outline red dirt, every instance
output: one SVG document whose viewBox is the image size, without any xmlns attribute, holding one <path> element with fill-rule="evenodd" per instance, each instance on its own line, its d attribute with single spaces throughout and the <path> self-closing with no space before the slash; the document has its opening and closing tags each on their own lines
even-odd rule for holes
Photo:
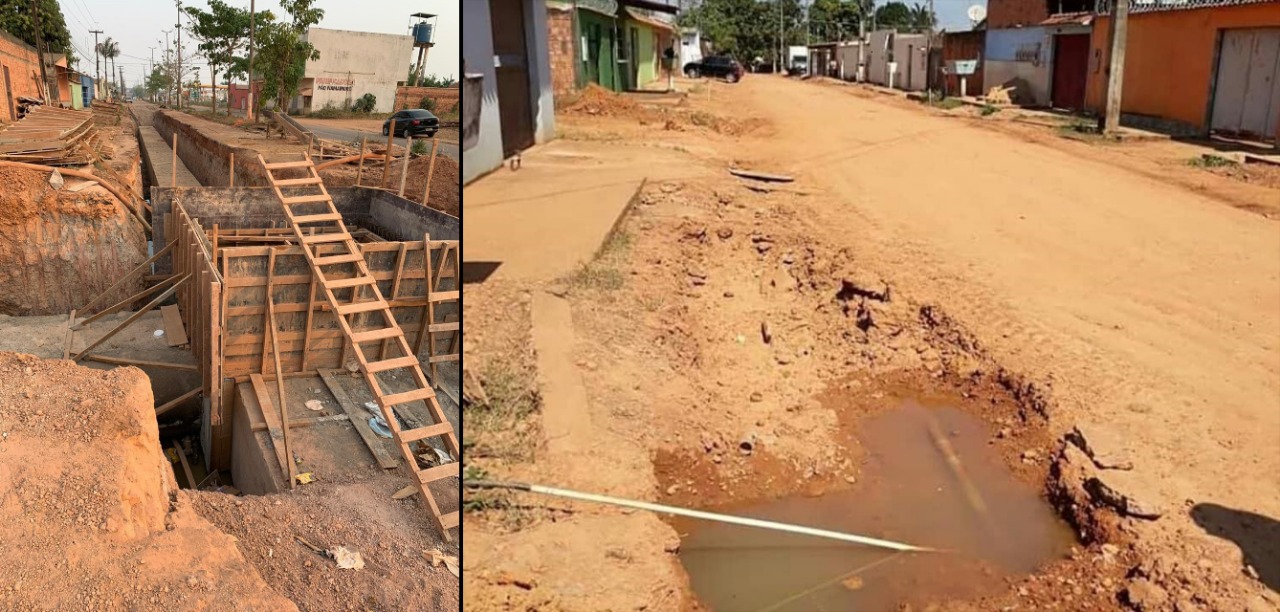
<svg viewBox="0 0 1280 612">
<path fill-rule="evenodd" d="M 10 225 L 24 222 L 40 214 L 55 212 L 100 219 L 123 213 L 117 200 L 102 189 L 91 187 L 79 192 L 55 191 L 49 184 L 50 172 L 0 166 L 0 184 L 4 185 L 4 189 L 0 189 L 0 225 Z"/>
<path fill-rule="evenodd" d="M 564 110 L 565 112 L 592 115 L 615 116 L 638 116 L 645 112 L 639 104 L 632 100 L 604 88 L 596 84 L 590 84 L 580 92 L 577 96 Z"/>
<path fill-rule="evenodd" d="M 438 153 L 432 177 L 431 194 L 428 203 L 429 207 L 457 217 L 460 212 L 461 186 L 458 162 Z M 413 201 L 422 202 L 430 160 L 428 156 L 415 157 L 410 161 L 404 197 Z M 320 173 L 328 187 L 354 185 L 358 169 L 358 165 L 353 163 L 323 169 Z M 383 170 L 380 164 L 366 161 L 361 181 L 363 186 L 379 186 L 382 180 Z M 395 160 L 387 181 L 387 188 L 398 192 L 402 163 Z"/>
<path fill-rule="evenodd" d="M 0 557 L 0 608 L 21 610 L 226 609 L 230 602 L 244 610 L 294 610 L 294 605 L 271 590 L 236 550 L 232 539 L 192 512 L 186 495 L 179 491 L 160 448 L 149 382 L 138 369 L 93 370 L 59 360 L 45 360 L 14 353 L 0 353 L 0 513 L 0 541 L 5 542 L 5 554 Z"/>
</svg>

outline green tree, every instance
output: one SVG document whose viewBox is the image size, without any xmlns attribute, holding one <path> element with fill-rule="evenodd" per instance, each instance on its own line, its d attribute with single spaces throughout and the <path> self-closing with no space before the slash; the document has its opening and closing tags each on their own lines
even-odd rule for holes
<svg viewBox="0 0 1280 612">
<path fill-rule="evenodd" d="M 911 7 L 902 2 L 893 1 L 879 7 L 875 14 L 877 28 L 894 28 L 899 30 L 915 32 L 922 31 L 936 25 L 936 15 L 932 14 L 926 6 L 918 3 Z"/>
<path fill-rule="evenodd" d="M 199 43 L 198 48 L 208 63 L 212 82 L 216 85 L 218 72 L 224 68 L 230 69 L 240 48 L 244 46 L 249 36 L 250 14 L 248 10 L 232 6 L 221 0 L 208 0 L 210 11 L 206 12 L 197 7 L 187 7 L 183 10 L 190 16 L 192 24 L 189 31 Z M 212 103 L 212 111 L 216 113 L 216 90 Z M 226 113 L 230 115 L 229 104 Z"/>
<path fill-rule="evenodd" d="M 756 57 L 768 61 L 778 58 L 780 42 L 778 38 L 780 20 L 783 31 L 782 45 L 793 44 L 805 40 L 803 13 L 799 0 L 775 0 L 768 2 L 759 2 L 755 0 L 704 0 L 699 4 L 681 15 L 681 25 L 699 28 L 704 36 L 710 43 L 715 54 L 732 56 L 745 64 L 751 64 Z"/>
<path fill-rule="evenodd" d="M 73 56 L 74 52 L 69 31 L 57 0 L 36 0 L 37 8 L 40 12 L 41 31 L 49 52 Z M 30 0 L 0 0 L 0 28 L 35 48 L 37 40 Z"/>
<path fill-rule="evenodd" d="M 116 74 L 113 67 L 114 59 L 120 55 L 119 44 L 110 37 L 97 44 L 97 53 L 103 57 L 107 68 L 106 73 L 108 86 L 107 90 L 109 93 L 112 89 L 110 84 L 114 82 L 114 78 L 110 75 Z"/>
<path fill-rule="evenodd" d="M 822 41 L 831 41 L 845 39 L 857 34 L 861 20 L 870 12 L 871 0 L 814 0 L 809 9 L 810 31 Z"/>
<path fill-rule="evenodd" d="M 256 52 L 254 69 L 271 77 L 264 80 L 262 98 L 276 98 L 278 111 L 285 112 L 287 108 L 287 101 L 297 94 L 300 81 L 304 75 L 306 61 L 319 59 L 320 54 L 310 43 L 302 39 L 303 33 L 322 19 L 325 11 L 312 7 L 316 0 L 280 0 L 281 6 L 292 20 L 288 22 L 270 23 L 260 28 L 258 34 L 262 44 Z"/>
</svg>

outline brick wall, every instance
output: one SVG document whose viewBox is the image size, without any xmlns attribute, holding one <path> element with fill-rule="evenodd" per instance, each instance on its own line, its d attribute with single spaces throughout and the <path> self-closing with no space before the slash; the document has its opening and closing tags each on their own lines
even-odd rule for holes
<svg viewBox="0 0 1280 612">
<path fill-rule="evenodd" d="M 1037 24 L 1049 17 L 1047 0 L 988 0 L 987 29 L 1000 29 Z"/>
<path fill-rule="evenodd" d="M 0 66 L 7 68 L 9 75 L 9 91 L 4 91 L 3 70 L 0 70 L 0 118 L 9 123 L 15 120 L 16 99 L 19 95 L 34 98 L 41 98 L 37 84 L 39 72 L 38 56 L 34 49 L 8 33 L 0 31 Z"/>
<path fill-rule="evenodd" d="M 399 86 L 397 91 L 394 109 L 399 110 L 406 108 L 419 108 L 423 97 L 430 97 L 435 100 L 435 110 L 437 114 L 447 113 L 457 105 L 459 98 L 459 87 L 443 88 L 417 87 Z"/>
<path fill-rule="evenodd" d="M 573 13 L 572 9 L 562 10 L 548 5 L 547 17 L 548 25 L 548 43 L 550 59 L 553 92 L 557 97 L 576 90 L 576 80 L 574 38 L 572 17 Z"/>
</svg>

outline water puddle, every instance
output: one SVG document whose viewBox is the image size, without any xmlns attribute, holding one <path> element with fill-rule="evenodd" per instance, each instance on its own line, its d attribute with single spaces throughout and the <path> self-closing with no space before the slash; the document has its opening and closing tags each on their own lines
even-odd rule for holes
<svg viewBox="0 0 1280 612">
<path fill-rule="evenodd" d="M 718 612 L 759 611 L 865 611 L 896 610 L 903 603 L 918 605 L 949 599 L 971 599 L 1002 592 L 1007 577 L 1032 573 L 1040 564 L 1063 556 L 1074 542 L 1073 534 L 1032 487 L 1017 481 L 988 442 L 989 431 L 982 421 L 956 409 L 907 402 L 899 408 L 867 418 L 859 426 L 859 440 L 866 452 L 861 479 L 855 489 L 814 498 L 792 497 L 755 505 L 713 508 L 709 510 L 847 532 L 948 550 L 944 553 L 902 553 L 746 527 L 680 519 L 673 523 L 682 536 L 681 560 L 700 603 Z M 959 469 L 948 457 L 957 457 Z"/>
</svg>

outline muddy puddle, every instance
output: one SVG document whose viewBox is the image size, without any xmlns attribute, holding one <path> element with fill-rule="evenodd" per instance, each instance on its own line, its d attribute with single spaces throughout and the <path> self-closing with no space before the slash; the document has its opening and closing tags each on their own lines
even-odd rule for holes
<svg viewBox="0 0 1280 612">
<path fill-rule="evenodd" d="M 899 407 L 864 419 L 859 426 L 858 443 L 866 451 L 861 477 L 853 489 L 815 497 L 792 497 L 758 504 L 713 508 L 709 510 L 859 534 L 949 551 L 942 553 L 902 553 L 765 530 L 683 519 L 673 523 L 683 539 L 680 557 L 697 598 L 706 607 L 719 612 L 758 611 L 866 611 L 897 610 L 903 604 L 921 605 L 946 600 L 979 598 L 1004 591 L 1006 578 L 1031 573 L 1041 564 L 1065 556 L 1074 542 L 1072 533 L 1034 488 L 1016 480 L 990 444 L 990 431 L 983 422 L 955 408 L 906 402 Z M 957 457 L 961 476 L 948 457 Z"/>
</svg>

